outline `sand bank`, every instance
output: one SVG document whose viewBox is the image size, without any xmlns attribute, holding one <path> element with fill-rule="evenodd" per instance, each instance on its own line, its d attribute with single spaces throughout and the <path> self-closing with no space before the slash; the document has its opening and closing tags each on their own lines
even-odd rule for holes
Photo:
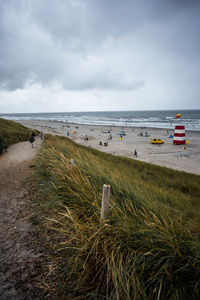
<svg viewBox="0 0 200 300">
<path fill-rule="evenodd" d="M 200 175 L 200 132 L 186 131 L 186 139 L 191 142 L 186 145 L 186 149 L 185 151 L 181 145 L 173 145 L 173 138 L 169 138 L 170 134 L 173 134 L 173 130 L 150 128 L 118 127 L 110 126 L 103 126 L 79 124 L 75 124 L 53 121 L 25 120 L 17 121 L 27 127 L 29 127 L 47 133 L 66 136 L 69 134 L 69 138 L 80 144 L 87 146 L 115 155 L 123 156 L 170 168 Z M 149 139 L 154 137 L 164 139 L 164 145 L 152 145 Z M 123 129 L 126 134 L 121 141 L 118 134 Z M 136 148 L 138 155 L 136 159 L 134 156 L 134 152 Z M 106 141 L 109 146 L 103 146 Z M 84 140 L 87 134 L 88 141 Z M 98 144 L 102 141 L 102 145 Z M 111 134 L 112 139 L 109 138 Z M 73 132 L 77 132 L 74 135 Z"/>
</svg>

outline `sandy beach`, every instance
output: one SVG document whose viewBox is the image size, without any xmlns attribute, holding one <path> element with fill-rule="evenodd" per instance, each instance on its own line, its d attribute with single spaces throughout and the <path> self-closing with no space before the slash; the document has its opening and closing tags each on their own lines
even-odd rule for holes
<svg viewBox="0 0 200 300">
<path fill-rule="evenodd" d="M 123 156 L 170 168 L 200 175 L 200 132 L 194 131 L 186 131 L 186 140 L 191 142 L 186 145 L 185 149 L 180 145 L 174 145 L 172 138 L 168 137 L 174 133 L 173 130 L 153 128 L 147 128 L 121 127 L 79 124 L 74 124 L 55 121 L 27 120 L 20 120 L 18 122 L 27 127 L 43 131 L 44 134 L 48 133 L 56 135 L 68 136 L 77 143 L 90 147 L 115 155 Z M 161 145 L 153 145 L 149 142 L 151 138 L 161 138 L 165 143 Z M 118 135 L 121 130 L 125 131 L 126 135 L 120 141 L 120 136 Z M 134 154 L 135 148 L 138 155 L 134 158 Z M 88 140 L 84 140 L 87 134 Z M 104 146 L 104 142 L 108 144 L 108 146 Z M 101 141 L 103 145 L 99 145 Z"/>
</svg>

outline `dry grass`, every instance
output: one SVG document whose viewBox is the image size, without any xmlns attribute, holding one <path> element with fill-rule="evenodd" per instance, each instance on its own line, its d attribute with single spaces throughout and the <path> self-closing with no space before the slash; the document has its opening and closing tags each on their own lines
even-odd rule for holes
<svg viewBox="0 0 200 300">
<path fill-rule="evenodd" d="M 46 217 L 43 226 L 55 230 L 57 234 L 62 236 L 62 240 L 52 245 L 55 252 L 52 267 L 55 273 L 54 294 L 62 299 L 71 292 L 71 298 L 90 299 L 198 299 L 200 292 L 200 242 L 199 244 L 200 214 L 199 192 L 200 177 L 124 158 L 120 158 L 78 145 L 67 139 L 48 136 L 38 157 L 36 178 L 38 183 L 38 205 L 40 213 Z M 110 211 L 108 220 L 100 224 L 100 213 L 102 186 L 106 183 L 111 185 Z M 75 167 L 70 166 L 70 158 L 75 159 Z"/>
</svg>

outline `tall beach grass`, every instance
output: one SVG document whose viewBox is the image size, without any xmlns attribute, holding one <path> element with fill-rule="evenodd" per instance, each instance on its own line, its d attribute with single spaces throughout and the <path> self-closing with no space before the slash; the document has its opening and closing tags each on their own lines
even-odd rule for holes
<svg viewBox="0 0 200 300">
<path fill-rule="evenodd" d="M 55 277 L 51 292 L 59 299 L 66 299 L 69 294 L 71 298 L 92 299 L 199 299 L 200 293 L 200 176 L 180 172 L 130 159 L 113 156 L 93 149 L 78 145 L 66 138 L 47 136 L 37 159 L 35 176 L 38 186 L 38 214 L 44 215 L 42 227 L 55 231 L 55 235 L 63 237 L 50 241 L 51 246 L 54 250 L 50 268 Z M 100 214 L 102 191 L 102 187 L 105 183 L 111 186 L 109 217 L 104 222 L 100 222 Z M 72 157 L 75 161 L 75 167 L 70 164 Z"/>
</svg>

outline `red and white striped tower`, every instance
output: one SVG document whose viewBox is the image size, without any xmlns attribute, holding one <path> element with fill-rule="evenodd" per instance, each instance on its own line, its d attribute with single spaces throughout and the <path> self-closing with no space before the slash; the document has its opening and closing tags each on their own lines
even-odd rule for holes
<svg viewBox="0 0 200 300">
<path fill-rule="evenodd" d="M 173 142 L 175 144 L 180 144 L 178 145 L 182 144 L 181 145 L 186 143 L 185 128 L 185 126 L 180 125 L 176 125 L 175 128 Z"/>
</svg>

